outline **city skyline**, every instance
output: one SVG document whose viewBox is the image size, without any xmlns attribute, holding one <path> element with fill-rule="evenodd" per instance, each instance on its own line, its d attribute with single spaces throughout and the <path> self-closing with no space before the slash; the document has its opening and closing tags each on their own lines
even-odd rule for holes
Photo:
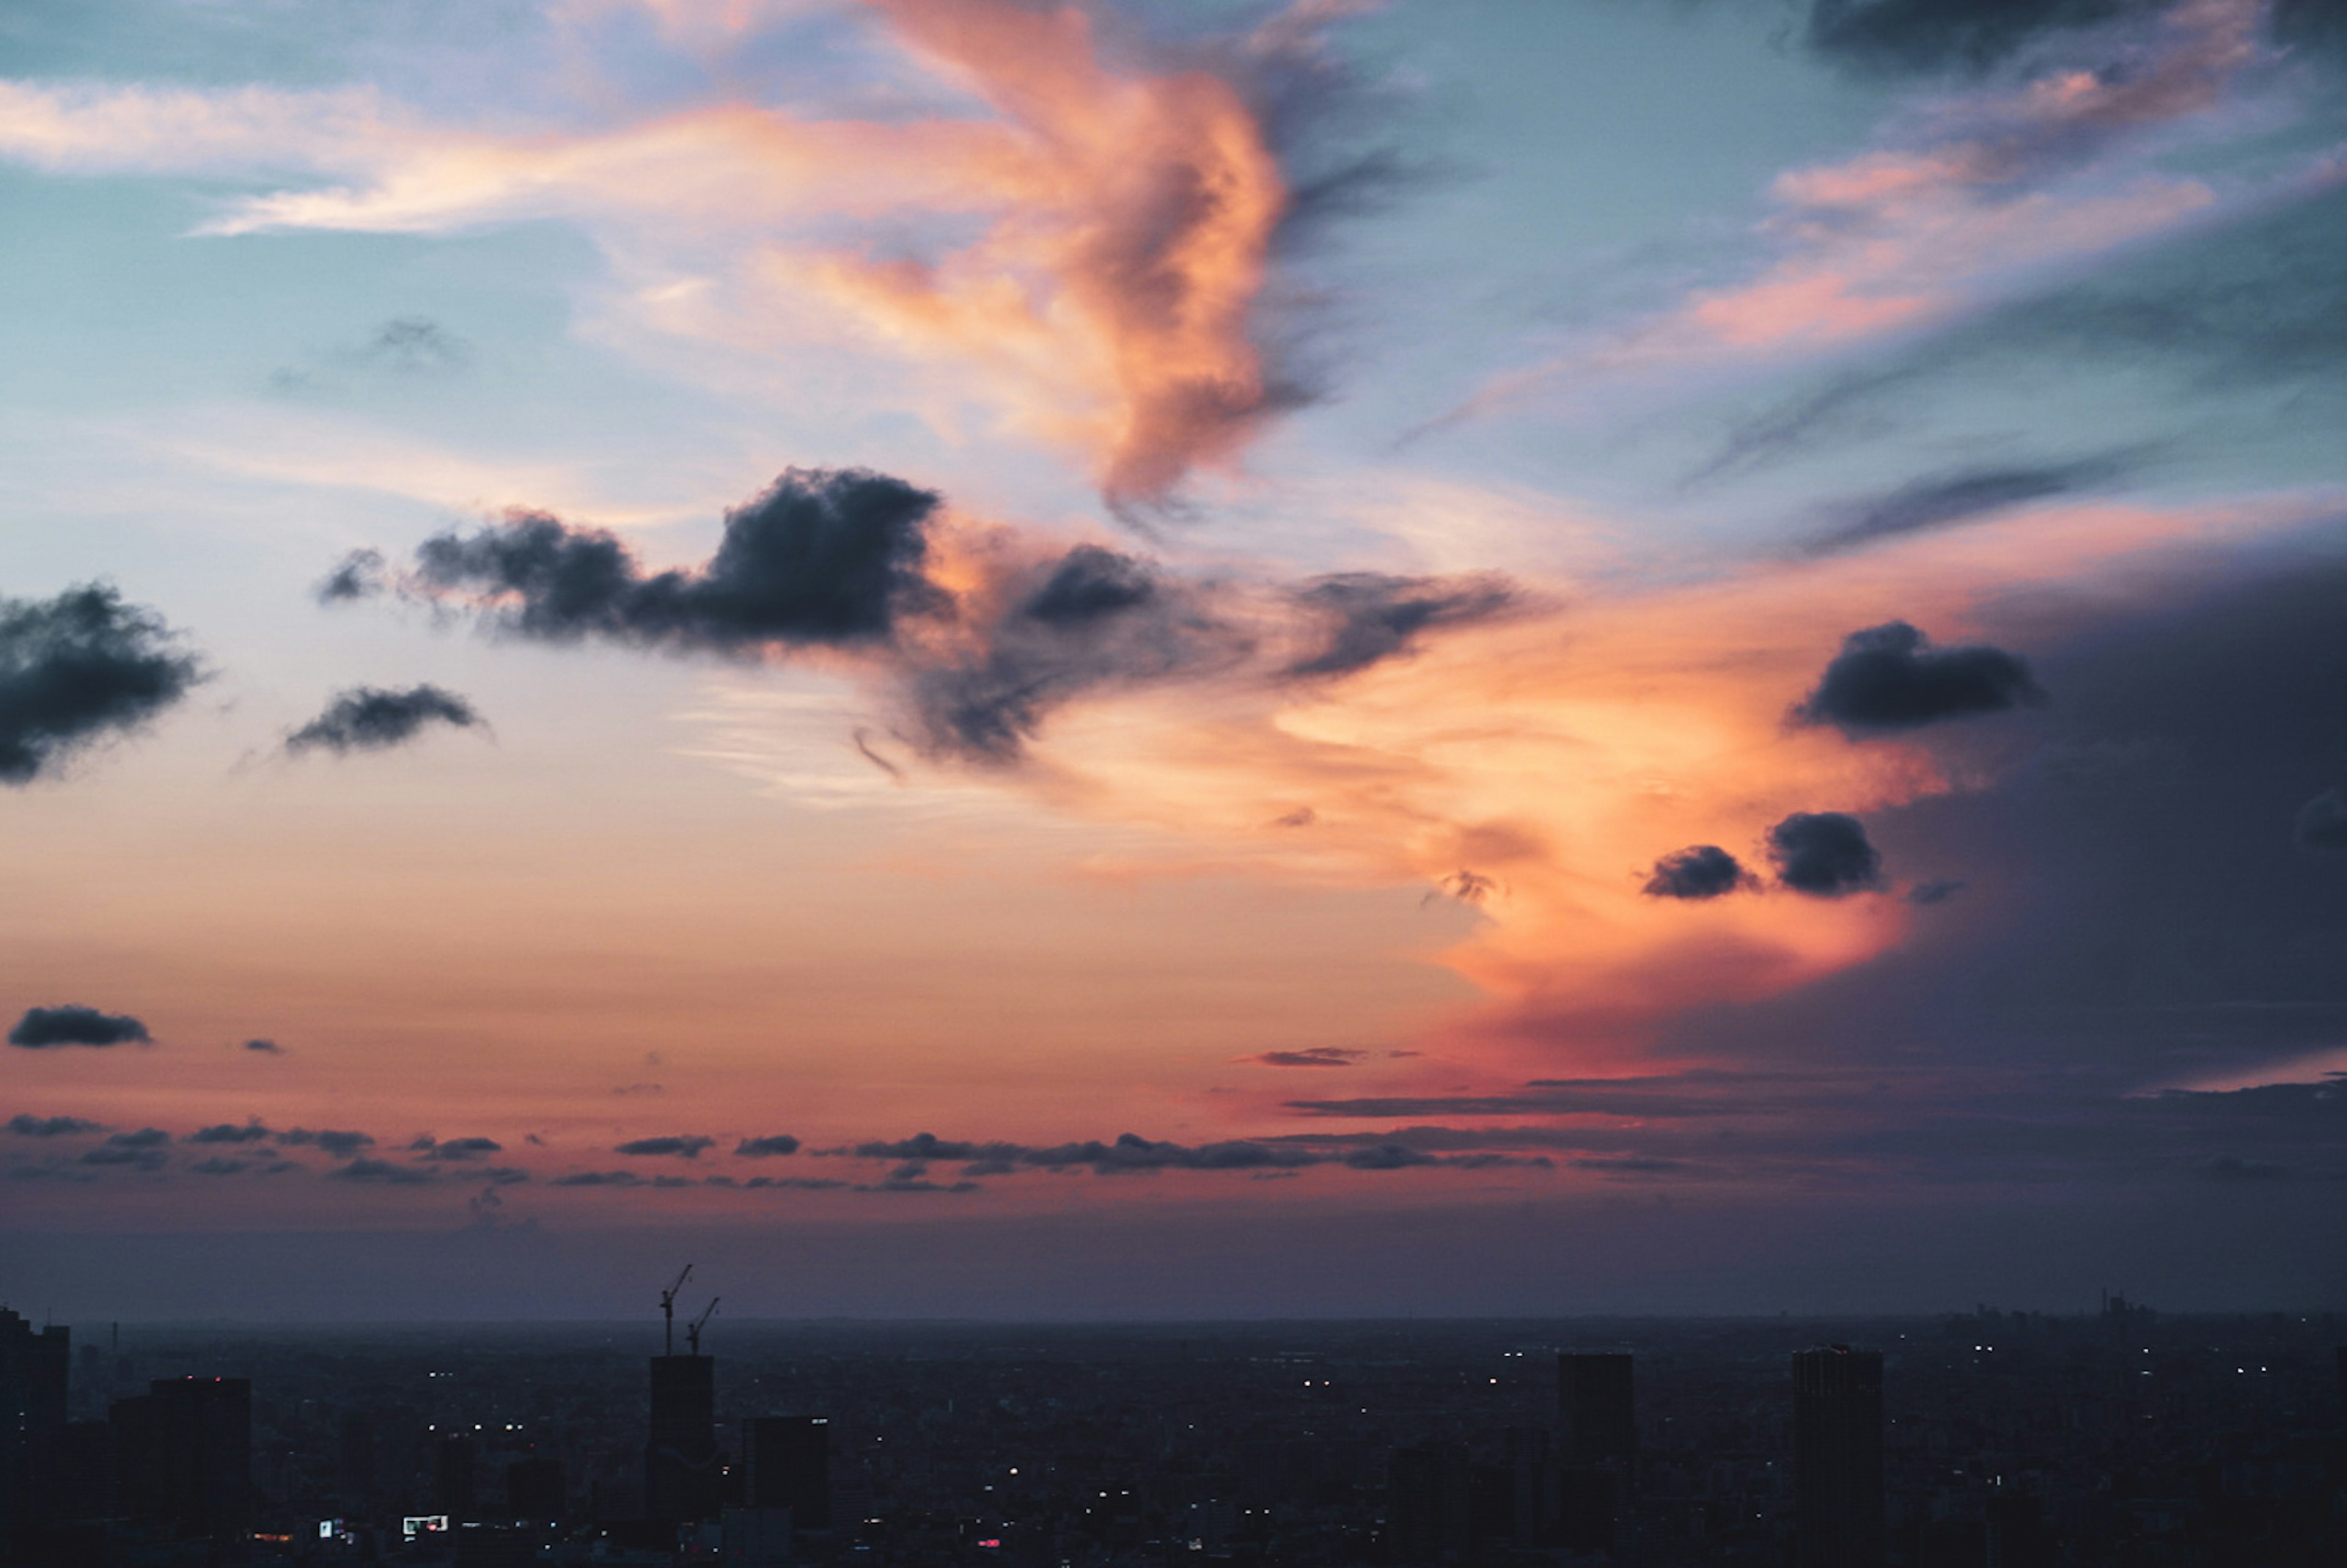
<svg viewBox="0 0 2347 1568">
<path fill-rule="evenodd" d="M 2184 1310 L 2337 1305 L 2347 1285 L 2347 666 L 2341 261 L 2347 259 L 2347 21 L 2329 1 L 1430 5 L 1422 0 L 400 0 L 345 15 L 254 4 L 39 0 L 0 24 L 0 194 L 27 240 L 0 255 L 0 1301 L 67 1319 L 619 1317 L 684 1255 L 742 1279 L 743 1314 L 1034 1317 L 1929 1311 L 1972 1300 L 2084 1313 L 2105 1286 Z"/>
</svg>

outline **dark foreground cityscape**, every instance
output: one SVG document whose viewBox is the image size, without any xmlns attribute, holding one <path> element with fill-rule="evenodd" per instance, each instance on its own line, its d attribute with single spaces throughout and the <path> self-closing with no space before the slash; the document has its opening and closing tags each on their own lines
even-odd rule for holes
<svg viewBox="0 0 2347 1568">
<path fill-rule="evenodd" d="M 2347 1559 L 2347 1325 L 2336 1314 L 2169 1317 L 2115 1296 L 2080 1316 L 1981 1309 L 1935 1319 L 1377 1322 L 1074 1327 L 686 1320 L 634 1324 L 338 1328 L 44 1325 L 0 1312 L 0 1553 L 25 1568 L 268 1563 L 850 1565 L 854 1568 L 1343 1568 L 1347 1565 L 1767 1564 L 1770 1568 L 2057 1568 L 2070 1564 L 2337 1565 Z"/>
</svg>

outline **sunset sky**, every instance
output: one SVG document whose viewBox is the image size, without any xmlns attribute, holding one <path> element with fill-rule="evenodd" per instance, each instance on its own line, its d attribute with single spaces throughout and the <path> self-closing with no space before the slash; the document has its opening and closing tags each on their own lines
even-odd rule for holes
<svg viewBox="0 0 2347 1568">
<path fill-rule="evenodd" d="M 632 1314 L 684 1260 L 742 1312 L 999 1316 L 2084 1307 L 2103 1285 L 2182 1307 L 2347 1303 L 2347 9 L 2331 0 L 17 0 L 0 28 L 0 1300 L 73 1317 Z"/>
</svg>

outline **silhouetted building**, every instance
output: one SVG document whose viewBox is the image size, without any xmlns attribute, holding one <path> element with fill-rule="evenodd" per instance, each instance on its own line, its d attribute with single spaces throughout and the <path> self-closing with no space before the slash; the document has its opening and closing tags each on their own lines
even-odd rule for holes
<svg viewBox="0 0 2347 1568">
<path fill-rule="evenodd" d="M 1432 1442 L 1396 1450 L 1390 1464 L 1388 1498 L 1389 1536 L 1394 1563 L 1409 1568 L 1460 1561 L 1469 1553 L 1472 1522 L 1471 1472 L 1466 1450 L 1454 1443 Z"/>
<path fill-rule="evenodd" d="M 698 1355 L 671 1356 L 651 1358 L 651 1430 L 646 1453 L 645 1512 L 648 1518 L 664 1523 L 690 1522 L 714 1517 L 719 1510 L 723 1477 L 714 1434 L 713 1358 Z"/>
<path fill-rule="evenodd" d="M 446 1515 L 454 1522 L 479 1519 L 476 1473 L 477 1446 L 469 1437 L 446 1435 L 440 1437 L 434 1448 L 434 1511 Z"/>
<path fill-rule="evenodd" d="M 532 1456 L 514 1460 L 505 1468 L 507 1512 L 513 1519 L 540 1522 L 556 1522 L 567 1516 L 568 1501 L 565 1472 L 561 1460 L 549 1456 Z"/>
<path fill-rule="evenodd" d="M 179 1541 L 210 1541 L 214 1562 L 241 1561 L 249 1534 L 251 1512 L 251 1386 L 247 1379 L 184 1378 L 151 1381 L 149 1394 L 114 1402 L 110 1419 L 115 1437 L 117 1507 L 122 1516 Z"/>
<path fill-rule="evenodd" d="M 2045 1523 L 2043 1505 L 2037 1497 L 2002 1490 L 1986 1499 L 1983 1522 L 1983 1568 L 2046 1568 L 2053 1559 L 2053 1545 Z"/>
<path fill-rule="evenodd" d="M 26 1555 L 56 1516 L 55 1506 L 56 1469 L 66 1431 L 69 1359 L 69 1329 L 54 1325 L 36 1332 L 29 1321 L 13 1311 L 0 1308 L 0 1562 L 15 1562 Z"/>
<path fill-rule="evenodd" d="M 831 1524 L 828 1421 L 825 1417 L 762 1417 L 747 1422 L 745 1432 L 745 1505 L 753 1510 L 790 1509 L 794 1531 L 828 1529 Z"/>
<path fill-rule="evenodd" d="M 1793 1359 L 1797 1562 L 1800 1568 L 1881 1568 L 1885 1550 L 1881 1356 L 1838 1345 L 1795 1353 Z"/>
<path fill-rule="evenodd" d="M 1637 1448 L 1633 1357 L 1625 1353 L 1564 1353 L 1558 1358 L 1558 1426 L 1562 1463 L 1557 1479 L 1556 1542 L 1574 1552 L 1596 1552 L 1616 1547 L 1634 1484 Z"/>
</svg>

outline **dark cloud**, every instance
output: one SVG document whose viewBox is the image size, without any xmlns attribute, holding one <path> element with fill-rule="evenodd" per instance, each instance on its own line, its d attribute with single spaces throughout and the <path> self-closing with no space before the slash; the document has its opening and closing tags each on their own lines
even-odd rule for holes
<svg viewBox="0 0 2347 1568">
<path fill-rule="evenodd" d="M 1364 1053 L 1357 1050 L 1331 1047 L 1314 1047 L 1292 1050 L 1276 1050 L 1262 1053 L 1247 1060 L 1261 1065 L 1284 1068 L 1349 1068 Z"/>
<path fill-rule="evenodd" d="M 1051 570 L 1046 579 L 1020 604 L 1019 613 L 1030 620 L 1053 627 L 1085 625 L 1144 605 L 1159 594 L 1160 584 L 1149 563 L 1090 544 L 1072 548 Z"/>
<path fill-rule="evenodd" d="M 329 1173 L 333 1178 L 351 1182 L 395 1185 L 428 1184 L 437 1179 L 437 1173 L 374 1157 L 360 1157 Z"/>
<path fill-rule="evenodd" d="M 1792 710 L 1799 723 L 1833 725 L 1850 737 L 1916 728 L 1947 720 L 2000 712 L 2046 700 L 2026 661 L 1991 646 L 1935 648 L 1920 630 L 1904 621 L 1893 621 L 1849 634 L 1840 653 L 1829 663 L 1817 688 Z"/>
<path fill-rule="evenodd" d="M 1297 603 L 1323 623 L 1324 641 L 1319 651 L 1292 663 L 1288 673 L 1301 677 L 1343 675 L 1411 651 L 1419 633 L 1439 626 L 1464 624 L 1490 619 L 1515 606 L 1516 595 L 1507 581 L 1495 576 L 1447 579 L 1402 578 L 1371 573 L 1346 573 L 1322 578 L 1296 593 Z"/>
<path fill-rule="evenodd" d="M 503 1145 L 488 1137 L 472 1136 L 441 1141 L 423 1140 L 424 1147 L 421 1152 L 425 1159 L 436 1162 L 470 1162 L 482 1160 L 488 1154 L 503 1152 Z"/>
<path fill-rule="evenodd" d="M 342 1130 L 313 1130 L 296 1128 L 274 1134 L 275 1141 L 282 1146 L 313 1146 L 333 1158 L 349 1158 L 364 1149 L 374 1146 L 375 1141 L 372 1136 L 360 1132 Z"/>
<path fill-rule="evenodd" d="M 1303 1139 L 1235 1140 L 1192 1145 L 1152 1140 L 1128 1132 L 1108 1142 L 1091 1140 L 1046 1146 L 946 1140 L 924 1132 L 902 1141 L 867 1143 L 825 1153 L 900 1163 L 884 1185 L 885 1190 L 934 1190 L 922 1180 L 932 1162 L 961 1163 L 963 1177 L 1009 1173 L 1020 1169 L 1052 1171 L 1088 1170 L 1098 1175 L 1143 1174 L 1167 1171 L 1251 1172 L 1295 1171 L 1326 1164 L 1376 1171 L 1430 1165 L 1481 1169 L 1499 1164 L 1536 1163 L 1485 1154 L 1433 1156 L 1398 1142 L 1351 1146 L 1343 1140 Z"/>
<path fill-rule="evenodd" d="M 645 574 L 626 545 L 607 531 L 570 528 L 550 516 L 526 513 L 468 536 L 440 535 L 420 546 L 408 587 L 428 598 L 474 600 L 493 625 L 513 635 L 557 643 L 600 638 L 641 647 L 740 655 L 777 645 L 855 645 L 886 641 L 904 611 L 940 610 L 949 602 L 922 574 L 938 495 L 871 471 L 789 469 L 763 495 L 726 515 L 722 540 L 708 564 L 698 569 Z"/>
<path fill-rule="evenodd" d="M 962 607 L 978 635 L 960 651 L 905 660 L 898 671 L 917 744 L 932 754 L 994 764 L 1014 762 L 1051 711 L 1086 692 L 1188 678 L 1234 667 L 1254 649 L 1249 632 L 1219 610 L 1213 592 L 1164 577 L 1144 560 L 1081 544 L 1051 559 L 1035 563 L 995 562 L 994 611 L 976 602 Z"/>
<path fill-rule="evenodd" d="M 205 1127 L 189 1135 L 186 1142 L 195 1144 L 241 1144 L 264 1141 L 271 1136 L 270 1130 L 255 1120 L 243 1124 L 223 1123 Z"/>
<path fill-rule="evenodd" d="M 755 1158 L 790 1155 L 798 1152 L 802 1145 L 800 1140 L 794 1136 L 785 1134 L 743 1139 L 734 1149 L 735 1156 Z"/>
<path fill-rule="evenodd" d="M 1911 886 L 1904 896 L 1905 902 L 1915 907 L 1928 907 L 1944 902 L 1964 888 L 1968 883 L 1960 879 L 1939 878 L 1920 882 Z"/>
<path fill-rule="evenodd" d="M 2063 464 L 1980 468 L 1916 479 L 1888 493 L 1828 508 L 1833 525 L 1805 542 L 1805 553 L 1821 555 L 1841 552 L 1876 540 L 1955 526 L 2018 506 L 2107 484 L 2140 463 L 2140 454 L 2108 454 Z"/>
<path fill-rule="evenodd" d="M 631 1171 L 619 1171 L 578 1173 L 551 1179 L 548 1184 L 556 1187 L 590 1187 L 604 1186 L 630 1187 L 645 1184 L 645 1178 Z"/>
<path fill-rule="evenodd" d="M 128 1166 L 148 1171 L 159 1170 L 167 1161 L 165 1151 L 171 1141 L 169 1134 L 161 1129 L 149 1127 L 134 1132 L 113 1134 L 102 1146 L 86 1151 L 79 1158 L 81 1163 L 96 1166 Z"/>
<path fill-rule="evenodd" d="M 1836 897 L 1855 892 L 1880 888 L 1882 885 L 1881 856 L 1869 840 L 1861 822 L 1844 813 L 1793 813 L 1769 829 L 1768 845 L 1782 886 L 1815 897 Z"/>
<path fill-rule="evenodd" d="M 1717 845 L 1700 845 L 1658 857 L 1642 890 L 1648 896 L 1685 900 L 1706 900 L 1732 893 L 1756 881 L 1733 855 Z"/>
<path fill-rule="evenodd" d="M 459 728 L 479 727 L 485 723 L 466 699 L 428 683 L 404 690 L 356 687 L 335 692 L 321 713 L 287 735 L 283 746 L 292 754 L 323 747 L 336 753 L 391 749 L 414 738 L 430 725 L 439 723 Z"/>
<path fill-rule="evenodd" d="M 385 322 L 356 353 L 356 359 L 367 365 L 410 375 L 446 375 L 460 372 L 471 364 L 472 354 L 470 343 L 426 317 L 400 317 Z"/>
<path fill-rule="evenodd" d="M 2301 848 L 2318 851 L 2347 851 L 2347 793 L 2334 786 L 2308 800 L 2295 814 L 2294 840 Z"/>
<path fill-rule="evenodd" d="M 152 1043 L 147 1025 L 133 1016 L 108 1014 L 87 1006 L 69 1003 L 53 1007 L 29 1008 L 7 1035 L 8 1044 L 27 1049 L 70 1047 L 105 1048 L 128 1043 Z"/>
<path fill-rule="evenodd" d="M 286 1049 L 273 1040 L 261 1038 L 245 1040 L 242 1048 L 245 1051 L 275 1055 L 286 1054 Z"/>
<path fill-rule="evenodd" d="M 613 1152 L 629 1156 L 667 1156 L 697 1159 L 702 1152 L 716 1143 L 715 1138 L 697 1135 L 671 1135 L 649 1137 L 631 1141 L 616 1147 Z"/>
<path fill-rule="evenodd" d="M 104 1131 L 102 1124 L 74 1116 L 36 1117 L 26 1113 L 19 1113 L 11 1117 L 5 1127 L 13 1135 L 43 1138 L 84 1135 Z"/>
<path fill-rule="evenodd" d="M 315 587 L 313 593 L 319 602 L 328 605 L 370 598 L 384 591 L 388 571 L 386 559 L 379 550 L 364 547 L 346 555 Z"/>
<path fill-rule="evenodd" d="M 156 612 L 125 603 L 112 586 L 88 583 L 44 600 L 0 600 L 0 782 L 19 785 L 57 769 L 74 754 L 108 734 L 135 729 L 177 702 L 202 677 L 200 666 Z"/>
</svg>

